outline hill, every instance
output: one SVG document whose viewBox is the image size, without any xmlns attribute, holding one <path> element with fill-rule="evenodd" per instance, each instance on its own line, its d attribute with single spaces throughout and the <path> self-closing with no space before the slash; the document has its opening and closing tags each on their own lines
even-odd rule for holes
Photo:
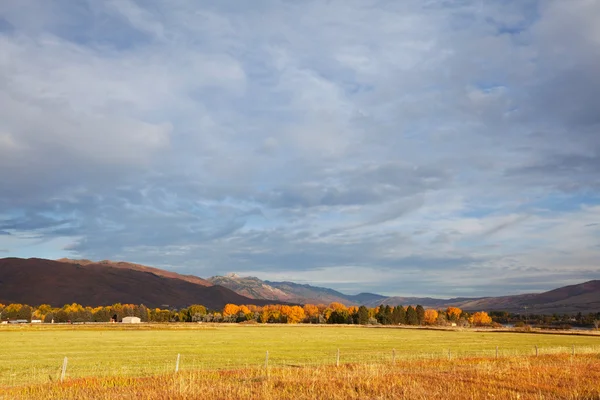
<svg viewBox="0 0 600 400">
<path fill-rule="evenodd" d="M 76 259 L 63 258 L 56 261 L 86 266 L 95 265 L 100 265 L 109 266 L 115 268 L 127 269 L 145 272 L 149 272 L 162 277 L 178 279 L 203 286 L 212 286 L 213 284 L 206 280 L 193 275 L 183 275 L 174 272 L 138 264 L 120 261 L 116 261 L 104 260 L 96 262 L 85 259 L 76 260 Z"/>
<path fill-rule="evenodd" d="M 258 300 L 252 300 L 224 287 L 218 285 L 206 286 L 183 279 L 166 277 L 164 273 L 155 274 L 155 269 L 143 270 L 115 266 L 108 263 L 87 263 L 83 265 L 72 262 L 63 262 L 32 258 L 31 259 L 5 258 L 0 260 L 0 303 L 24 303 L 33 305 L 46 304 L 57 306 L 75 302 L 84 305 L 94 306 L 121 303 L 144 304 L 150 307 L 159 307 L 163 305 L 174 307 L 183 307 L 192 304 L 202 304 L 209 308 L 220 309 L 227 303 L 244 304 L 264 304 L 269 302 Z"/>
<path fill-rule="evenodd" d="M 548 314 L 557 313 L 596 312 L 600 311 L 600 281 L 596 280 L 576 285 L 562 287 L 548 292 L 496 297 L 474 298 L 466 298 L 462 297 L 447 299 L 424 297 L 402 297 L 398 296 L 390 297 L 369 293 L 363 293 L 356 295 L 348 295 L 332 289 L 290 282 L 279 282 L 263 281 L 255 277 L 243 277 L 234 274 L 225 276 L 217 276 L 207 279 L 212 283 L 222 285 L 250 298 L 313 304 L 339 302 L 348 305 L 366 305 L 373 308 L 381 304 L 394 306 L 401 305 L 415 305 L 419 304 L 427 308 L 441 309 L 450 306 L 456 306 L 469 311 L 485 310 L 489 311 L 498 310 L 513 312 L 525 312 L 525 306 L 529 313 L 544 313 Z"/>
<path fill-rule="evenodd" d="M 45 303 L 55 306 L 76 302 L 85 305 L 102 305 L 120 302 L 125 303 L 144 304 L 151 307 L 167 304 L 176 308 L 197 303 L 216 309 L 222 308 L 226 303 L 262 305 L 275 302 L 279 303 L 314 304 L 337 302 L 349 305 L 413 305 L 420 304 L 427 308 L 445 308 L 449 306 L 456 306 L 468 311 L 495 310 L 536 314 L 600 312 L 600 280 L 562 287 L 547 292 L 498 297 L 441 299 L 425 297 L 388 297 L 371 293 L 348 295 L 333 289 L 285 281 L 279 282 L 263 281 L 255 277 L 243 277 L 233 274 L 206 279 L 128 262 L 77 260 L 65 259 L 57 260 L 5 258 L 0 260 L 0 302 L 5 303 L 17 302 L 35 305 Z"/>
<path fill-rule="evenodd" d="M 241 277 L 235 274 L 230 274 L 225 276 L 215 276 L 208 279 L 209 282 L 224 286 L 240 294 L 251 298 L 303 304 L 307 303 L 318 304 L 328 304 L 334 302 L 338 302 L 347 305 L 359 305 L 386 299 L 386 297 L 380 295 L 368 293 L 363 293 L 356 295 L 347 295 L 332 289 L 291 282 L 279 282 L 263 281 L 255 277 Z"/>
<path fill-rule="evenodd" d="M 584 313 L 600 311 L 600 280 L 594 280 L 579 284 L 566 286 L 538 294 L 527 294 L 511 296 L 493 297 L 469 300 L 457 303 L 458 306 L 467 310 L 479 309 L 484 310 L 501 310 L 515 312 L 524 312 L 526 309 L 529 314 L 573 313 L 580 312 Z"/>
</svg>

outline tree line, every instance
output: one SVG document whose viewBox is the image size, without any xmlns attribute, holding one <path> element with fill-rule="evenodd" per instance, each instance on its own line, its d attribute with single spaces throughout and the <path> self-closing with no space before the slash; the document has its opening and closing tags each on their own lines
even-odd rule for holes
<svg viewBox="0 0 600 400">
<path fill-rule="evenodd" d="M 397 306 L 382 305 L 372 308 L 364 306 L 346 306 L 340 303 L 334 302 L 327 305 L 323 304 L 287 305 L 269 305 L 263 306 L 227 304 L 222 310 L 209 310 L 202 305 L 192 305 L 186 308 L 174 309 L 149 308 L 143 305 L 123 304 L 118 303 L 110 306 L 87 307 L 74 303 L 58 308 L 46 304 L 35 307 L 22 304 L 0 305 L 0 320 L 38 320 L 48 323 L 60 323 L 71 322 L 75 323 L 96 322 L 120 322 L 124 317 L 131 316 L 139 317 L 142 322 L 231 322 L 282 323 L 340 324 L 383 325 L 446 325 L 455 324 L 460 326 L 475 325 L 489 325 L 493 322 L 487 313 L 481 312 L 470 314 L 456 307 L 449 307 L 443 310 L 424 309 L 421 305 Z"/>
</svg>

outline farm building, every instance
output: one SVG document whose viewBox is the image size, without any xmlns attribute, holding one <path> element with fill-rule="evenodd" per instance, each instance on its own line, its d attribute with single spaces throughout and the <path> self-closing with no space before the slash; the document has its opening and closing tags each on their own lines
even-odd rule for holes
<svg viewBox="0 0 600 400">
<path fill-rule="evenodd" d="M 127 316 L 129 317 L 125 317 L 122 319 L 122 323 L 127 323 L 132 324 L 137 323 L 141 323 L 141 319 L 139 317 L 135 317 Z"/>
</svg>

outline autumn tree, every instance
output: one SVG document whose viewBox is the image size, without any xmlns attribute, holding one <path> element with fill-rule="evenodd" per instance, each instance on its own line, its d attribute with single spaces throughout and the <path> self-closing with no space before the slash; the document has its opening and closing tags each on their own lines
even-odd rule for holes
<svg viewBox="0 0 600 400">
<path fill-rule="evenodd" d="M 281 315 L 287 324 L 295 324 L 301 322 L 305 317 L 305 313 L 303 308 L 298 306 L 289 306 L 285 305 L 281 307 Z"/>
<path fill-rule="evenodd" d="M 320 313 L 318 307 L 312 304 L 305 304 L 303 308 L 305 313 L 305 317 L 307 318 L 307 322 L 312 323 L 318 323 Z"/>
<path fill-rule="evenodd" d="M 473 314 L 470 318 L 469 322 L 474 325 L 479 326 L 484 326 L 489 325 L 493 322 L 492 321 L 491 317 L 486 313 L 488 312 L 480 311 L 482 312 L 477 312 Z"/>
<path fill-rule="evenodd" d="M 43 304 L 39 306 L 34 310 L 33 316 L 35 319 L 44 320 L 46 315 L 52 312 L 52 307 L 47 304 Z"/>
<path fill-rule="evenodd" d="M 424 310 L 424 316 L 423 320 L 426 325 L 432 325 L 436 324 L 438 317 L 438 313 L 436 310 L 432 309 L 426 309 L 428 310 Z"/>
<path fill-rule="evenodd" d="M 107 307 L 97 307 L 92 310 L 92 321 L 95 322 L 109 322 L 111 318 L 110 309 Z"/>
<path fill-rule="evenodd" d="M 446 312 L 448 320 L 453 322 L 457 322 L 462 314 L 462 310 L 460 308 L 451 306 L 446 309 Z"/>
<path fill-rule="evenodd" d="M 237 315 L 239 311 L 240 307 L 234 304 L 226 304 L 222 312 L 223 316 L 226 317 Z"/>
</svg>

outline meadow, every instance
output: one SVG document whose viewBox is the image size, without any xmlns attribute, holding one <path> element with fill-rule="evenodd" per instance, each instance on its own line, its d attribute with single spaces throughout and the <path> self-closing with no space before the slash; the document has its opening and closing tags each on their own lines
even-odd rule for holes
<svg viewBox="0 0 600 400">
<path fill-rule="evenodd" d="M 81 398 L 85 396 L 96 398 L 189 398 L 200 389 L 211 392 L 213 398 L 269 398 L 256 395 L 267 391 L 277 398 L 323 398 L 325 388 L 340 387 L 339 391 L 330 393 L 330 398 L 386 397 L 389 393 L 416 398 L 423 385 L 432 387 L 429 392 L 448 390 L 451 381 L 465 393 L 477 386 L 493 387 L 497 395 L 509 393 L 512 386 L 491 384 L 502 379 L 537 388 L 529 394 L 546 393 L 546 398 L 598 398 L 600 377 L 600 337 L 464 330 L 455 331 L 347 326 L 228 325 L 170 324 L 133 326 L 114 325 L 0 326 L 0 398 Z M 62 364 L 66 356 L 68 360 L 64 383 L 59 383 Z M 337 385 L 316 384 L 326 378 Z M 174 372 L 178 353 L 180 357 L 178 374 Z M 267 351 L 269 352 L 267 370 L 265 364 Z M 140 389 L 157 386 L 154 391 Z M 171 389 L 159 395 L 164 387 Z"/>
</svg>

